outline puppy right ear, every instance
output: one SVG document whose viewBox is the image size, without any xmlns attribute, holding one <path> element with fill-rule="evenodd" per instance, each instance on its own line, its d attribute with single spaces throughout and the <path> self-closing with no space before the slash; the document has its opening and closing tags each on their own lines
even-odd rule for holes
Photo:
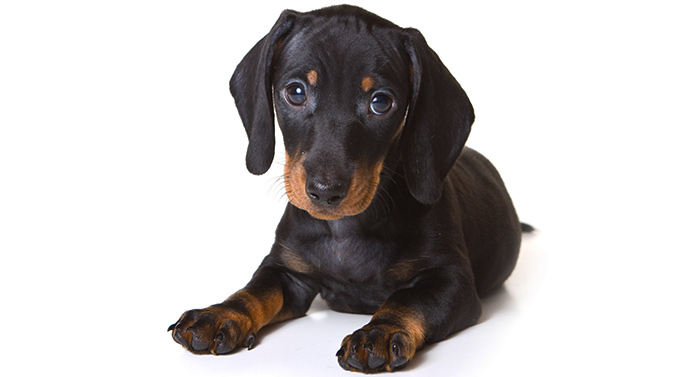
<svg viewBox="0 0 696 377">
<path fill-rule="evenodd" d="M 246 157 L 247 168 L 252 173 L 258 175 L 265 173 L 270 167 L 274 156 L 275 143 L 274 126 L 274 114 L 272 92 L 272 74 L 274 55 L 284 38 L 292 28 L 298 13 L 287 9 L 281 15 L 269 33 L 250 50 L 237 67 L 230 81 L 230 91 L 235 100 L 236 105 L 247 134 L 249 141 Z"/>
<path fill-rule="evenodd" d="M 473 108 L 465 92 L 437 55 L 428 45 L 421 33 L 415 29 L 404 29 L 406 51 L 410 59 L 412 71 L 412 95 L 402 139 L 402 150 L 409 152 L 401 155 L 407 184 L 412 195 L 421 203 L 432 204 L 438 201 L 442 193 L 443 181 L 461 153 L 469 134 L 475 117 Z"/>
</svg>

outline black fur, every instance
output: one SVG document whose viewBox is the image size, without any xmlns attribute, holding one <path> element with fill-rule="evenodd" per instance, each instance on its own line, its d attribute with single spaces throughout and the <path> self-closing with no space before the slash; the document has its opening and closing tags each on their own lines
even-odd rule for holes
<svg viewBox="0 0 696 377">
<path fill-rule="evenodd" d="M 278 118 L 288 158 L 297 163 L 306 187 L 288 185 L 290 202 L 279 224 L 275 244 L 244 291 L 270 298 L 272 292 L 282 292 L 282 301 L 271 322 L 302 316 L 319 293 L 334 310 L 357 313 L 378 313 L 366 327 L 345 338 L 337 355 L 342 368 L 369 373 L 402 368 L 424 343 L 435 342 L 476 323 L 481 315 L 480 297 L 499 287 L 512 272 L 519 252 L 521 226 L 506 188 L 492 164 L 478 153 L 464 146 L 474 120 L 474 111 L 465 92 L 416 29 L 403 29 L 357 7 L 338 6 L 307 13 L 284 11 L 272 29 L 241 61 L 229 84 L 249 139 L 247 167 L 254 174 L 266 173 L 274 157 L 274 108 Z M 338 217 L 337 211 L 354 194 L 347 188 L 362 178 L 360 171 L 377 171 L 380 180 L 368 206 L 356 213 Z M 221 314 L 217 324 L 186 323 L 192 339 L 200 339 L 205 332 L 228 339 L 235 337 L 221 324 L 230 319 Z M 370 112 L 370 101 L 383 92 L 394 100 L 388 113 L 380 115 Z M 286 90 L 296 83 L 305 87 L 306 101 L 299 107 L 288 102 Z M 208 340 L 209 350 L 234 348 L 235 344 L 220 347 L 218 340 Z M 174 339 L 191 349 L 182 329 Z M 285 180 L 297 178 L 298 172 L 288 172 Z M 242 300 L 233 294 L 226 302 Z M 372 80 L 360 86 L 366 76 Z M 291 199 L 301 197 L 305 204 Z M 386 351 L 375 344 L 386 344 Z"/>
</svg>

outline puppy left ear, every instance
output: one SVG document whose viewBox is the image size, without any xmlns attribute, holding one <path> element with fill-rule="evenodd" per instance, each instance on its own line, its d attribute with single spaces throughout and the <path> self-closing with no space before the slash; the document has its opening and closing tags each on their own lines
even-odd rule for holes
<svg viewBox="0 0 696 377">
<path fill-rule="evenodd" d="M 441 195 L 443 181 L 460 154 L 468 137 L 474 118 L 473 108 L 465 92 L 436 54 L 427 44 L 421 33 L 414 29 L 403 29 L 406 34 L 405 45 L 412 67 L 412 94 L 409 112 L 403 134 L 401 159 L 410 193 L 421 203 L 432 204 L 438 201 Z"/>
<path fill-rule="evenodd" d="M 295 11 L 286 10 L 281 15 L 269 33 L 250 50 L 237 67 L 230 81 L 230 91 L 235 100 L 236 105 L 247 134 L 249 141 L 246 157 L 247 168 L 252 173 L 258 175 L 265 173 L 270 167 L 273 159 L 275 146 L 274 123 L 274 114 L 272 94 L 272 71 L 274 56 L 277 46 L 291 29 L 297 15 Z"/>
</svg>

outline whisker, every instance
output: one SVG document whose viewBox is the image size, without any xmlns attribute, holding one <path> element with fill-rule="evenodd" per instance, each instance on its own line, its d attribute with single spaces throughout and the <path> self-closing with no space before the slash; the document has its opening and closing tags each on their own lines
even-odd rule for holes
<svg viewBox="0 0 696 377">
<path fill-rule="evenodd" d="M 378 220 L 380 218 L 384 217 L 388 214 L 389 210 L 388 205 L 385 200 L 382 192 L 377 192 L 374 198 L 374 202 L 375 208 L 373 214 L 374 220 Z"/>
<path fill-rule="evenodd" d="M 401 190 L 403 185 L 398 184 L 395 177 L 400 177 L 398 178 L 404 179 L 403 175 L 390 168 L 385 166 L 382 170 L 382 174 L 381 178 L 389 181 L 397 190 L 396 195 L 401 196 L 405 194 Z M 392 204 L 395 203 L 392 197 Z"/>
<path fill-rule="evenodd" d="M 387 167 L 388 166 L 383 166 L 380 174 L 385 177 L 391 178 L 392 182 L 394 178 L 393 177 L 395 176 L 403 178 L 403 176 L 391 168 Z"/>
<path fill-rule="evenodd" d="M 386 191 L 384 191 L 384 192 L 380 194 L 382 198 L 385 202 L 385 206 L 387 207 L 387 213 L 392 208 L 396 207 L 396 203 L 394 199 L 390 193 Z M 389 203 L 386 203 L 387 199 L 388 199 Z"/>
<path fill-rule="evenodd" d="M 281 175 L 274 178 L 269 191 L 272 196 L 278 201 L 282 201 L 286 195 L 286 191 L 285 176 Z"/>
</svg>

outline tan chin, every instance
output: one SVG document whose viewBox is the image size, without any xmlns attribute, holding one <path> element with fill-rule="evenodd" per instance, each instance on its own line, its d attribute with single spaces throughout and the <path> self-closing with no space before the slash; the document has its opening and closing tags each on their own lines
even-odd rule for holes
<svg viewBox="0 0 696 377">
<path fill-rule="evenodd" d="M 346 214 L 346 215 L 335 213 L 330 213 L 329 211 L 323 212 L 309 210 L 306 211 L 313 217 L 322 220 L 337 220 L 346 216 L 350 216 L 358 213 L 352 214 Z"/>
<path fill-rule="evenodd" d="M 348 216 L 354 216 L 366 210 L 372 201 L 380 181 L 380 175 L 382 167 L 382 160 L 373 166 L 359 166 L 354 173 L 351 182 L 346 198 L 336 207 L 325 207 L 316 205 L 309 199 L 305 193 L 306 174 L 302 165 L 304 157 L 292 158 L 286 153 L 285 175 L 284 173 L 286 191 L 289 201 L 295 206 L 306 211 L 315 218 L 323 220 L 336 220 Z"/>
<path fill-rule="evenodd" d="M 327 215 L 317 212 L 307 212 L 313 217 L 322 220 L 328 220 L 326 221 L 333 220 L 337 220 L 343 217 L 341 216 Z"/>
<path fill-rule="evenodd" d="M 366 199 L 367 205 L 361 207 L 341 208 L 344 206 L 340 206 L 333 208 L 325 208 L 313 205 L 311 206 L 314 208 L 303 208 L 298 206 L 294 203 L 292 204 L 307 211 L 312 217 L 323 220 L 336 220 L 344 217 L 356 215 L 364 211 L 369 205 L 371 201 L 371 197 Z"/>
</svg>

